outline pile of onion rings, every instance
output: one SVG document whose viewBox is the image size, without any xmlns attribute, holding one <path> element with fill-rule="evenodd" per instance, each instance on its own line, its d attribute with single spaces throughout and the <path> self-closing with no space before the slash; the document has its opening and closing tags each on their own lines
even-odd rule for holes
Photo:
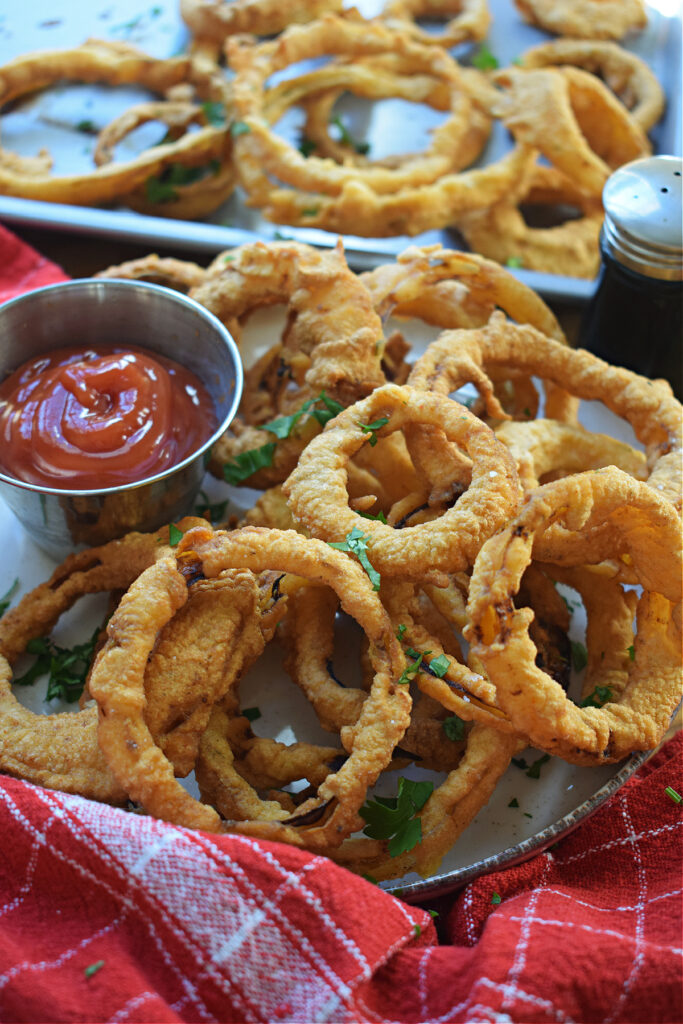
<svg viewBox="0 0 683 1024">
<path fill-rule="evenodd" d="M 248 370 L 238 429 L 216 443 L 209 469 L 232 498 L 256 490 L 216 527 L 195 514 L 153 535 L 133 534 L 72 556 L 0 618 L 0 770 L 43 785 L 118 804 L 191 828 L 232 832 L 298 845 L 378 880 L 434 873 L 494 790 L 513 757 L 528 745 L 577 766 L 607 764 L 658 746 L 681 696 L 681 469 L 683 409 L 667 387 L 568 346 L 549 307 L 509 272 L 480 256 L 415 246 L 370 274 L 353 274 L 340 245 L 329 253 L 282 241 L 248 245 L 221 254 L 208 266 L 154 258 L 106 269 L 102 274 L 159 280 L 194 296 L 231 327 L 243 346 L 253 312 L 277 305 L 285 307 L 283 333 Z M 78 711 L 35 716 L 19 703 L 10 683 L 25 651 L 47 643 L 58 618 L 82 596 L 111 590 L 111 614 L 97 637 Z M 319 735 L 296 734 L 293 742 L 262 727 L 249 701 L 251 668 L 280 645 L 284 671 Z M 640 447 L 592 432 L 576 420 L 580 401 L 599 401 L 630 425 Z M 430 325 L 435 339 L 415 352 L 402 332 L 411 318 Z M 584 628 L 565 602 L 569 593 L 585 614 Z M 584 649 L 583 666 L 571 673 L 571 651 Z M 194 773 L 199 799 L 181 781 Z"/>
<path fill-rule="evenodd" d="M 102 205 L 117 203 L 146 214 L 196 220 L 209 216 L 227 201 L 256 210 L 271 223 L 381 239 L 445 229 L 457 232 L 464 246 L 504 265 L 582 278 L 594 278 L 599 264 L 598 239 L 603 218 L 602 187 L 613 169 L 652 151 L 647 134 L 664 114 L 664 91 L 646 62 L 614 41 L 645 26 L 642 0 L 621 3 L 587 0 L 579 5 L 518 1 L 519 14 L 549 33 L 573 36 L 550 40 L 519 54 L 510 68 L 478 62 L 475 53 L 453 48 L 484 43 L 493 17 L 486 0 L 389 0 L 375 18 L 367 19 L 335 0 L 232 0 L 183 0 L 179 10 L 192 35 L 188 55 L 161 60 L 125 44 L 91 40 L 74 49 L 24 54 L 0 68 L 0 112 L 61 81 L 141 86 L 151 98 L 126 109 L 103 127 L 94 128 L 93 167 L 79 173 L 53 174 L 50 152 L 22 155 L 0 148 L 0 194 L 71 204 Z M 376 157 L 368 155 L 370 140 L 354 140 L 338 114 L 349 95 L 380 109 L 398 99 L 429 110 L 434 122 L 421 149 Z M 164 131 L 159 141 L 126 160 L 117 160 L 117 147 L 142 126 L 154 124 Z M 491 137 L 508 139 L 495 161 L 488 154 Z M 291 127 L 296 107 L 302 135 L 294 139 Z M 436 32 L 418 23 L 423 19 L 438 23 Z"/>
</svg>

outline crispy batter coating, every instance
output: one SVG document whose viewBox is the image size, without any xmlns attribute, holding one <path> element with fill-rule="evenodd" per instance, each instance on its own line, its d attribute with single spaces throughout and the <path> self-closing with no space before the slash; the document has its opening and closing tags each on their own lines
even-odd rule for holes
<svg viewBox="0 0 683 1024">
<path fill-rule="evenodd" d="M 681 650 L 680 605 L 682 569 L 681 523 L 669 504 L 646 485 L 613 468 L 579 474 L 545 485 L 530 495 L 508 527 L 484 545 L 473 570 L 467 609 L 470 620 L 464 635 L 495 686 L 499 702 L 517 728 L 526 731 L 532 744 L 576 764 L 598 764 L 619 760 L 632 751 L 653 749 L 664 735 L 681 695 Z M 576 565 L 601 561 L 605 554 L 586 551 L 586 530 L 604 525 L 610 530 L 614 554 L 629 561 L 643 590 L 637 606 L 637 624 L 626 686 L 601 706 L 579 707 L 570 701 L 561 686 L 535 663 L 536 650 L 527 630 L 533 613 L 528 609 L 515 607 L 513 602 L 521 576 L 531 559 L 533 548 L 543 547 L 544 535 L 556 530 L 561 522 L 577 539 L 571 561 Z M 535 557 L 548 557 L 542 549 Z M 551 544 L 556 554 L 558 542 Z"/>
<path fill-rule="evenodd" d="M 73 554 L 57 567 L 49 580 L 33 589 L 0 619 L 0 654 L 2 669 L 0 684 L 0 721 L 2 728 L 0 743 L 0 769 L 35 783 L 109 802 L 122 803 L 127 795 L 110 771 L 96 740 L 97 714 L 91 703 L 79 711 L 43 715 L 33 713 L 18 702 L 11 690 L 11 666 L 25 650 L 30 640 L 49 635 L 62 614 L 74 605 L 81 596 L 102 591 L 125 589 L 143 569 L 154 562 L 168 541 L 168 529 L 154 534 L 132 534 L 101 547 Z"/>
<path fill-rule="evenodd" d="M 391 26 L 405 31 L 413 38 L 425 45 L 437 45 L 448 49 L 464 42 L 475 42 L 485 39 L 492 20 L 486 0 L 423 0 L 388 0 L 379 17 Z M 434 33 L 423 30 L 417 23 L 417 19 L 426 17 L 433 19 L 445 19 L 446 22 L 440 30 Z"/>
<path fill-rule="evenodd" d="M 0 67 L 0 102 L 5 104 L 66 79 L 87 82 L 102 82 L 112 86 L 136 84 L 160 94 L 182 83 L 191 83 L 202 101 L 223 97 L 224 89 L 220 78 L 185 57 L 163 60 L 151 57 L 129 44 L 89 39 L 79 48 L 26 54 Z M 67 204 L 90 205 L 109 203 L 144 187 L 149 177 L 159 177 L 172 163 L 195 167 L 207 165 L 214 159 L 223 165 L 228 158 L 232 144 L 228 128 L 205 125 L 195 132 L 186 132 L 176 140 L 148 148 L 131 160 L 107 163 L 81 174 L 50 175 L 48 167 L 39 173 L 31 173 L 25 165 L 0 159 L 0 193 Z"/>
<path fill-rule="evenodd" d="M 515 0 L 515 4 L 525 20 L 549 32 L 564 36 L 586 39 L 620 39 L 629 33 L 641 31 L 648 24 L 644 0 L 574 0 L 559 3 L 555 0 Z"/>
<path fill-rule="evenodd" d="M 648 64 L 636 54 L 613 42 L 565 38 L 546 42 L 524 52 L 520 60 L 521 66 L 527 68 L 564 65 L 577 66 L 600 77 L 619 98 L 630 111 L 632 117 L 647 132 L 658 122 L 664 112 L 665 100 L 663 89 Z"/>
<path fill-rule="evenodd" d="M 329 541 L 343 542 L 354 528 L 368 538 L 368 558 L 377 572 L 414 579 L 424 577 L 434 570 L 459 571 L 471 564 L 483 540 L 503 524 L 516 507 L 519 490 L 516 472 L 506 448 L 498 443 L 489 428 L 458 403 L 444 397 L 405 386 L 386 385 L 338 415 L 303 452 L 298 465 L 284 485 L 295 519 L 308 531 Z M 443 431 L 448 441 L 457 443 L 472 461 L 470 484 L 454 505 L 435 521 L 398 530 L 387 524 L 365 519 L 349 508 L 346 484 L 346 463 L 369 439 L 364 426 L 387 419 L 378 431 L 379 436 L 402 430 L 413 422 L 434 432 Z"/>
<path fill-rule="evenodd" d="M 683 428 L 680 403 L 671 395 L 670 390 L 633 372 L 613 366 L 581 349 L 571 349 L 548 338 L 532 327 L 512 324 L 499 313 L 494 313 L 486 328 L 469 331 L 444 331 L 414 366 L 408 383 L 415 387 L 437 388 L 448 393 L 469 381 L 475 384 L 485 402 L 489 415 L 504 418 L 489 376 L 491 369 L 510 365 L 558 384 L 581 399 L 601 401 L 613 412 L 631 424 L 638 439 L 645 446 L 649 472 L 648 484 L 680 510 L 681 504 L 681 454 L 683 450 Z"/>
</svg>

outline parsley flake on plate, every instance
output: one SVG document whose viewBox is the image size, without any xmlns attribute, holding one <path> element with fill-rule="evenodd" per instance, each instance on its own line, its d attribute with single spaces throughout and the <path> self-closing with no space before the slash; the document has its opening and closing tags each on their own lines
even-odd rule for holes
<svg viewBox="0 0 683 1024">
<path fill-rule="evenodd" d="M 375 591 L 379 590 L 381 578 L 379 573 L 375 570 L 369 560 L 367 553 L 368 542 L 371 538 L 363 534 L 359 527 L 354 527 L 342 542 L 328 542 L 329 546 L 338 550 L 345 551 L 354 554 L 366 572 L 370 580 Z"/>
<path fill-rule="evenodd" d="M 393 858 L 414 848 L 422 840 L 421 821 L 416 815 L 424 806 L 433 791 L 433 783 L 429 781 L 414 781 L 402 776 L 398 783 L 398 795 L 392 798 L 378 797 L 363 804 L 359 813 L 367 823 L 363 833 L 372 839 L 388 840 L 388 852 Z"/>
</svg>

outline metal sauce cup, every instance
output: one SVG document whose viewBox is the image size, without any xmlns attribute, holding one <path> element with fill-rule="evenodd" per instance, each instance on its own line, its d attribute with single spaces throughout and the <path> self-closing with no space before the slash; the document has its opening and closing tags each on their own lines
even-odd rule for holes
<svg viewBox="0 0 683 1024">
<path fill-rule="evenodd" d="M 186 367 L 202 381 L 214 404 L 218 427 L 202 446 L 182 461 L 160 473 L 129 484 L 94 490 L 66 490 L 41 486 L 19 480 L 0 470 L 0 494 L 36 543 L 58 560 L 77 547 L 99 545 L 133 530 L 149 532 L 190 512 L 202 482 L 210 449 L 234 417 L 243 389 L 243 368 L 235 341 L 221 322 L 197 302 L 176 291 L 153 284 L 119 279 L 82 279 L 41 288 L 0 304 L 0 379 L 4 379 L 25 362 L 59 347 L 96 345 L 137 346 L 166 357 Z"/>
</svg>

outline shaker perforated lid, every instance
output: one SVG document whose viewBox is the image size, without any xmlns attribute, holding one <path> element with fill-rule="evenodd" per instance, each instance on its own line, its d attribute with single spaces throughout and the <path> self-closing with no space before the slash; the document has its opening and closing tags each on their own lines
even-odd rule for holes
<svg viewBox="0 0 683 1024">
<path fill-rule="evenodd" d="M 683 161 L 677 156 L 657 156 L 637 160 L 621 167 L 610 176 L 603 191 L 605 214 L 602 237 L 603 245 L 608 253 L 618 262 L 646 276 L 668 280 L 683 280 Z"/>
</svg>

